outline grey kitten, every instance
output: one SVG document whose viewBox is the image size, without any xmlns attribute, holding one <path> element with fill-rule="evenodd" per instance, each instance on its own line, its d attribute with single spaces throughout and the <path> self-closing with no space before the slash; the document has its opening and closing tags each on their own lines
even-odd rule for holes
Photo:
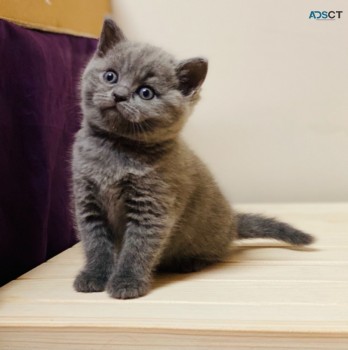
<svg viewBox="0 0 348 350">
<path fill-rule="evenodd" d="M 97 292 L 105 290 L 114 298 L 135 298 L 146 294 L 150 288 L 152 274 L 155 270 L 182 272 L 196 271 L 210 264 L 223 260 L 228 253 L 230 244 L 234 239 L 259 237 L 276 239 L 297 245 L 305 245 L 312 242 L 312 237 L 284 223 L 256 215 L 236 214 L 220 191 L 209 171 L 201 161 L 186 145 L 179 134 L 199 97 L 199 91 L 207 72 L 207 61 L 201 57 L 178 61 L 159 48 L 126 40 L 122 32 L 112 20 L 107 19 L 104 23 L 97 51 L 85 69 L 82 79 L 82 99 L 83 121 L 73 146 L 73 187 L 76 222 L 83 245 L 86 259 L 85 267 L 75 279 L 74 288 L 81 292 Z"/>
</svg>

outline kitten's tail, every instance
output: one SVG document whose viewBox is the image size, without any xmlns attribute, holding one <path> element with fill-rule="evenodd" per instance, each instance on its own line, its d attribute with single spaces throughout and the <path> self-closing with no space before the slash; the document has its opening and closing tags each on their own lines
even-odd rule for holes
<svg viewBox="0 0 348 350">
<path fill-rule="evenodd" d="M 237 213 L 237 226 L 238 238 L 242 239 L 253 238 L 271 238 L 289 243 L 295 245 L 307 245 L 314 242 L 314 237 L 295 228 L 287 224 L 274 219 L 255 214 L 251 214 Z"/>
</svg>

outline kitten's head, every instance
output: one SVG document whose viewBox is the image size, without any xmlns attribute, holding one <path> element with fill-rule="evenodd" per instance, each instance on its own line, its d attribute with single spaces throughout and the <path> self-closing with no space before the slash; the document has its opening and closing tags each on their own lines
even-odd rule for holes
<svg viewBox="0 0 348 350">
<path fill-rule="evenodd" d="M 105 19 L 97 51 L 86 68 L 82 80 L 82 106 L 86 122 L 95 125 L 105 131 L 131 139 L 151 142 L 165 140 L 175 137 L 181 129 L 198 98 L 200 88 L 205 78 L 207 71 L 207 61 L 202 58 L 195 58 L 183 61 L 176 61 L 174 57 L 159 48 L 148 45 L 131 42 L 127 40 L 120 29 L 111 19 Z"/>
</svg>

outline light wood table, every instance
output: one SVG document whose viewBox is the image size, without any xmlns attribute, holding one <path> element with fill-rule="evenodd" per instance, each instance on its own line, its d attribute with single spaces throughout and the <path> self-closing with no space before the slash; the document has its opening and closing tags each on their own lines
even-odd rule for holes
<svg viewBox="0 0 348 350">
<path fill-rule="evenodd" d="M 17 350 L 86 349 L 152 349 L 231 349 L 236 350 L 267 349 L 328 349 L 333 350 L 348 349 L 348 203 L 332 203 L 328 204 L 303 204 L 241 205 L 236 207 L 244 211 L 259 212 L 280 218 L 316 236 L 318 241 L 311 247 L 298 250 L 281 243 L 270 241 L 240 241 L 227 261 L 200 272 L 183 275 L 167 275 L 156 278 L 152 291 L 146 296 L 138 299 L 125 301 L 112 299 L 106 293 L 84 294 L 75 292 L 72 287 L 73 279 L 83 263 L 81 248 L 78 244 L 0 289 L 0 349 Z"/>
</svg>

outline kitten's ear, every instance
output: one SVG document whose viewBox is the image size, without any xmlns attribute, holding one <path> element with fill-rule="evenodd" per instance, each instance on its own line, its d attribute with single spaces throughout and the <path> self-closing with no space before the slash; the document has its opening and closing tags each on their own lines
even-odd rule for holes
<svg viewBox="0 0 348 350">
<path fill-rule="evenodd" d="M 179 89 L 183 95 L 187 96 L 192 95 L 198 90 L 203 83 L 205 79 L 207 73 L 208 67 L 208 61 L 203 58 L 193 58 L 180 62 L 177 68 L 177 74 L 179 81 Z"/>
<path fill-rule="evenodd" d="M 103 26 L 98 45 L 97 52 L 98 56 L 104 56 L 108 50 L 121 41 L 126 40 L 124 35 L 122 31 L 121 30 L 112 19 L 108 18 L 107 17 L 104 21 Z"/>
</svg>

